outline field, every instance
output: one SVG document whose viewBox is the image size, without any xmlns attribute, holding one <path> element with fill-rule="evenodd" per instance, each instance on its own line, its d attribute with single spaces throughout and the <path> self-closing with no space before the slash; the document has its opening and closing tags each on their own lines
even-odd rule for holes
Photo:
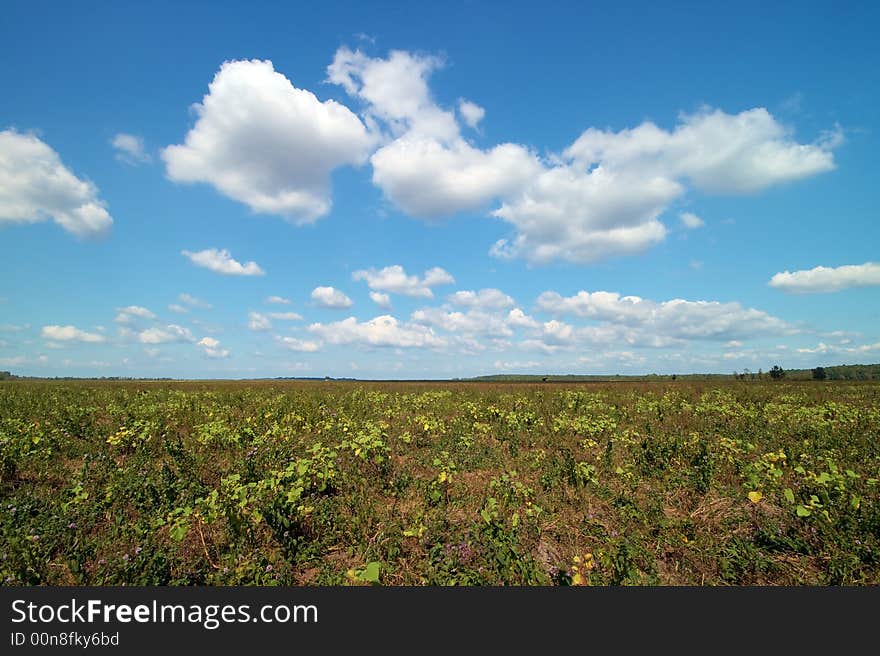
<svg viewBox="0 0 880 656">
<path fill-rule="evenodd" d="M 760 381 L 553 384 L 292 382 L 60 382 L 23 380 L 0 383 L 0 573 L 5 585 L 738 585 L 875 585 L 880 583 L 880 384 L 870 383 Z"/>
</svg>

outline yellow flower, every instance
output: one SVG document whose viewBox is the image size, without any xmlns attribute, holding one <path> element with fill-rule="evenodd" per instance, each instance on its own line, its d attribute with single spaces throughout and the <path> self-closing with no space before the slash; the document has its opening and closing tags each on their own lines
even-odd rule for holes
<svg viewBox="0 0 880 656">
<path fill-rule="evenodd" d="M 758 491 L 752 491 L 747 494 L 749 499 L 753 504 L 757 504 L 763 497 L 762 493 Z"/>
</svg>

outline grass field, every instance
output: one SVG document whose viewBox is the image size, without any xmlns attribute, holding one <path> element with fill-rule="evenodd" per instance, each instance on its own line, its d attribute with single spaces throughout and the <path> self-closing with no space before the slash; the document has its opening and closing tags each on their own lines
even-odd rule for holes
<svg viewBox="0 0 880 656">
<path fill-rule="evenodd" d="M 880 584 L 880 384 L 824 382 L 690 382 L 550 384 L 300 382 L 66 382 L 12 381 L 0 383 L 0 571 L 5 585 L 332 585 L 377 583 L 385 585 L 609 585 Z"/>
</svg>

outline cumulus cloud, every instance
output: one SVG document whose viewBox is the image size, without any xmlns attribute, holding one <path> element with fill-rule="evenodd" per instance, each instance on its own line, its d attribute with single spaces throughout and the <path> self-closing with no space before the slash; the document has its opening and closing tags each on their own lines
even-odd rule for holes
<svg viewBox="0 0 880 656">
<path fill-rule="evenodd" d="M 476 129 L 478 125 L 485 115 L 485 109 L 474 103 L 465 99 L 460 99 L 458 107 L 460 113 L 465 123 L 471 128 Z"/>
<path fill-rule="evenodd" d="M 800 294 L 811 293 L 834 292 L 849 288 L 859 287 L 876 286 L 880 285 L 880 263 L 869 262 L 861 265 L 846 265 L 834 268 L 819 266 L 812 269 L 792 272 L 786 271 L 774 275 L 770 280 L 769 285 L 787 292 Z"/>
<path fill-rule="evenodd" d="M 403 267 L 399 265 L 391 265 L 377 271 L 373 268 L 355 271 L 352 276 L 354 281 L 365 280 L 371 290 L 385 292 L 389 292 L 412 297 L 433 298 L 431 287 L 454 283 L 454 279 L 447 271 L 437 266 L 426 271 L 422 277 L 414 275 L 407 275 Z"/>
<path fill-rule="evenodd" d="M 371 58 L 358 51 L 340 47 L 328 69 L 328 81 L 342 85 L 349 94 L 365 101 L 367 116 L 387 126 L 392 136 L 369 158 L 373 168 L 373 181 L 393 204 L 411 215 L 430 219 L 483 208 L 496 197 L 513 192 L 539 171 L 540 165 L 536 156 L 523 146 L 506 143 L 484 150 L 473 147 L 462 138 L 455 114 L 438 106 L 431 95 L 427 81 L 431 73 L 442 65 L 442 59 L 399 51 L 392 51 L 387 59 Z M 465 109 L 459 108 L 465 121 L 474 120 L 482 109 L 470 102 Z"/>
<path fill-rule="evenodd" d="M 322 338 L 325 342 L 336 345 L 359 344 L 370 346 L 410 348 L 415 347 L 443 347 L 447 342 L 436 335 L 429 327 L 411 323 L 401 323 L 391 315 L 382 315 L 361 323 L 354 317 L 331 323 L 314 323 L 307 329 Z"/>
<path fill-rule="evenodd" d="M 111 141 L 111 144 L 116 151 L 116 159 L 130 165 L 136 165 L 151 162 L 152 158 L 146 151 L 143 139 L 138 136 L 125 133 L 117 133 Z"/>
<path fill-rule="evenodd" d="M 320 342 L 309 340 L 303 340 L 291 337 L 276 337 L 276 339 L 280 345 L 289 350 L 300 352 L 316 352 L 320 350 L 321 346 Z"/>
<path fill-rule="evenodd" d="M 540 172 L 540 165 L 536 156 L 523 146 L 509 143 L 502 144 L 486 150 L 475 148 L 460 138 L 447 143 L 435 139 L 407 134 L 374 152 L 370 160 L 373 167 L 373 181 L 392 203 L 408 214 L 425 219 L 437 219 L 463 212 L 483 210 L 496 198 L 509 196 L 521 189 Z"/>
<path fill-rule="evenodd" d="M 507 322 L 510 326 L 535 330 L 539 327 L 539 322 L 519 308 L 512 308 L 507 315 Z"/>
<path fill-rule="evenodd" d="M 288 321 L 293 321 L 302 320 L 303 317 L 299 314 L 294 312 L 272 312 L 267 315 L 272 319 Z"/>
<path fill-rule="evenodd" d="M 499 290 L 494 288 L 488 288 L 477 291 L 465 290 L 456 292 L 447 297 L 449 302 L 455 306 L 469 308 L 478 308 L 486 310 L 496 310 L 505 309 L 514 305 L 515 303 L 511 297 Z"/>
<path fill-rule="evenodd" d="M 289 299 L 282 297 L 272 295 L 274 296 L 270 296 L 266 299 L 266 303 L 273 304 L 280 304 L 287 305 L 291 303 Z"/>
<path fill-rule="evenodd" d="M 191 342 L 195 341 L 190 331 L 186 328 L 173 324 L 169 324 L 165 328 L 155 327 L 144 330 L 137 333 L 137 337 L 138 341 L 144 344 L 155 344 L 179 342 Z"/>
<path fill-rule="evenodd" d="M 855 346 L 837 345 L 830 345 L 824 342 L 819 342 L 815 348 L 800 348 L 796 349 L 798 353 L 805 354 L 814 355 L 818 354 L 823 355 L 866 355 L 880 352 L 880 342 Z"/>
<path fill-rule="evenodd" d="M 617 132 L 588 129 L 566 150 L 565 155 L 581 166 L 601 165 L 618 169 L 628 169 L 646 175 L 660 175 L 670 178 L 686 178 L 701 191 L 720 193 L 745 193 L 758 191 L 774 185 L 807 177 L 834 169 L 834 160 L 830 150 L 841 142 L 830 134 L 815 144 L 800 144 L 792 139 L 791 130 L 780 123 L 764 108 L 756 108 L 732 115 L 716 109 L 705 108 L 696 114 L 682 114 L 675 129 L 669 132 L 649 122 Z"/>
<path fill-rule="evenodd" d="M 328 69 L 328 79 L 365 103 L 368 122 L 387 128 L 385 142 L 372 154 L 373 181 L 393 204 L 414 217 L 434 219 L 467 211 L 481 211 L 498 202 L 491 214 L 513 226 L 513 235 L 497 241 L 489 253 L 504 258 L 521 257 L 538 264 L 559 260 L 588 263 L 612 256 L 638 253 L 666 239 L 666 228 L 659 218 L 671 203 L 692 188 L 709 193 L 751 193 L 834 169 L 832 150 L 842 143 L 842 130 L 836 126 L 811 144 L 796 142 L 790 130 L 761 107 L 733 114 L 709 108 L 682 116 L 671 131 L 649 123 L 616 132 L 589 128 L 567 148 L 542 160 L 521 144 L 505 143 L 481 150 L 462 138 L 458 118 L 473 128 L 483 116 L 482 108 L 468 101 L 459 101 L 458 115 L 439 106 L 430 93 L 428 78 L 444 63 L 438 58 L 394 50 L 385 60 L 341 47 Z M 692 215 L 689 227 L 698 227 Z"/>
<path fill-rule="evenodd" d="M 32 134 L 23 134 L 9 128 L 0 132 L 0 223 L 34 223 L 52 219 L 64 229 L 80 237 L 98 236 L 108 232 L 113 222 L 104 202 L 98 197 L 98 190 L 93 183 L 76 177 L 62 162 L 58 154 L 48 145 Z"/>
<path fill-rule="evenodd" d="M 498 337 L 509 337 L 514 333 L 501 316 L 476 309 L 472 309 L 466 312 L 454 311 L 448 311 L 442 308 L 427 308 L 418 310 L 412 313 L 411 318 L 414 323 L 435 327 L 450 332 L 468 335 L 486 335 Z"/>
<path fill-rule="evenodd" d="M 181 293 L 178 298 L 182 302 L 192 307 L 203 309 L 211 309 L 213 306 L 209 303 L 203 300 L 193 296 L 187 293 Z"/>
<path fill-rule="evenodd" d="M 249 320 L 248 325 L 248 329 L 255 331 L 267 331 L 272 329 L 272 325 L 269 319 L 263 314 L 251 311 L 248 316 Z"/>
<path fill-rule="evenodd" d="M 335 309 L 344 309 L 352 306 L 353 302 L 347 295 L 331 286 L 319 286 L 314 289 L 311 294 L 311 298 L 315 304 L 322 308 Z"/>
<path fill-rule="evenodd" d="M 226 358 L 230 356 L 230 351 L 226 349 L 220 348 L 220 341 L 211 337 L 204 337 L 196 343 L 201 348 L 203 353 L 209 358 L 220 359 Z"/>
<path fill-rule="evenodd" d="M 169 304 L 168 309 L 176 313 L 188 313 L 188 309 L 178 304 Z"/>
<path fill-rule="evenodd" d="M 79 329 L 71 325 L 64 326 L 54 325 L 47 325 L 42 328 L 41 333 L 41 337 L 57 342 L 70 342 L 101 343 L 106 341 L 105 336 L 95 333 L 90 333 Z"/>
<path fill-rule="evenodd" d="M 513 370 L 532 369 L 541 367 L 543 363 L 538 361 L 504 361 L 496 360 L 493 365 L 496 370 L 509 371 Z"/>
<path fill-rule="evenodd" d="M 256 212 L 279 215 L 299 224 L 311 223 L 331 210 L 330 173 L 342 165 L 361 165 L 366 159 L 373 139 L 360 119 L 346 107 L 332 100 L 322 102 L 311 92 L 294 86 L 283 74 L 275 71 L 271 61 L 226 61 L 215 76 L 202 102 L 193 105 L 198 119 L 181 144 L 169 146 L 162 151 L 169 178 L 178 182 L 207 182 L 225 195 L 245 204 Z"/>
<path fill-rule="evenodd" d="M 504 202 L 492 214 L 512 224 L 516 230 L 515 237 L 500 239 L 490 250 L 490 255 L 506 259 L 522 257 L 535 264 L 543 264 L 556 260 L 589 263 L 611 256 L 639 253 L 665 239 L 666 227 L 657 219 L 669 203 L 683 192 L 682 184 L 659 176 L 641 178 L 628 171 L 618 171 L 601 167 L 589 171 L 570 165 L 561 164 L 543 171 L 519 194 Z"/>
<path fill-rule="evenodd" d="M 387 59 L 371 58 L 360 51 L 343 47 L 338 49 L 331 64 L 327 67 L 328 81 L 340 85 L 351 95 L 363 100 L 367 105 L 367 113 L 370 118 L 382 120 L 397 135 L 407 132 L 438 138 L 453 137 L 459 132 L 454 116 L 438 107 L 432 98 L 427 82 L 430 73 L 443 65 L 442 59 L 434 56 L 418 55 L 403 51 L 391 51 Z"/>
<path fill-rule="evenodd" d="M 371 291 L 369 295 L 371 299 L 375 304 L 384 309 L 390 310 L 392 306 L 391 300 L 389 294 L 380 292 Z"/>
<path fill-rule="evenodd" d="M 196 265 L 210 270 L 220 274 L 229 275 L 252 276 L 265 275 L 265 271 L 252 261 L 243 264 L 232 258 L 230 252 L 225 249 L 212 249 L 195 252 L 185 250 L 181 253 L 187 257 Z"/>
<path fill-rule="evenodd" d="M 704 226 L 705 224 L 702 218 L 695 214 L 690 212 L 681 212 L 679 216 L 680 221 L 685 228 L 690 229 L 696 229 Z"/>
<path fill-rule="evenodd" d="M 139 306 L 133 305 L 121 308 L 117 308 L 118 313 L 114 320 L 118 323 L 131 323 L 135 318 L 139 318 L 148 320 L 152 320 L 156 319 L 156 315 L 147 308 Z"/>
<path fill-rule="evenodd" d="M 666 345 L 672 340 L 704 339 L 725 341 L 777 334 L 792 334 L 797 330 L 786 322 L 757 309 L 747 308 L 735 302 L 673 300 L 658 302 L 634 296 L 626 296 L 604 291 L 591 292 L 581 291 L 570 297 L 564 297 L 552 290 L 540 294 L 536 304 L 539 309 L 552 314 L 562 315 L 567 314 L 595 320 L 629 331 L 629 340 L 655 345 Z"/>
</svg>

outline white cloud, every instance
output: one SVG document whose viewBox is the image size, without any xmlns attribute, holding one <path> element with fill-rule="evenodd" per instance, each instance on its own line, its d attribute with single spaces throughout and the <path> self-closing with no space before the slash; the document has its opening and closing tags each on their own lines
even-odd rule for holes
<svg viewBox="0 0 880 656">
<path fill-rule="evenodd" d="M 388 310 L 392 309 L 392 305 L 391 300 L 389 294 L 380 292 L 371 291 L 369 294 L 370 297 L 373 302 L 380 307 Z"/>
<path fill-rule="evenodd" d="M 505 143 L 486 150 L 477 149 L 460 138 L 447 143 L 434 139 L 406 134 L 375 152 L 370 159 L 373 169 L 373 181 L 392 203 L 410 215 L 428 219 L 437 219 L 463 212 L 485 210 L 494 199 L 513 195 L 541 172 L 541 166 L 536 156 L 521 145 Z"/>
<path fill-rule="evenodd" d="M 161 349 L 154 347 L 147 347 L 143 349 L 145 354 L 152 359 L 158 358 L 161 354 Z"/>
<path fill-rule="evenodd" d="M 118 314 L 114 320 L 118 323 L 129 323 L 133 321 L 135 317 L 143 319 L 152 320 L 156 319 L 156 315 L 151 311 L 144 307 L 134 305 L 121 308 L 117 308 Z"/>
<path fill-rule="evenodd" d="M 111 144 L 116 151 L 116 158 L 121 161 L 127 164 L 134 165 L 151 162 L 151 157 L 145 150 L 144 142 L 142 138 L 138 136 L 125 133 L 117 133 L 112 140 Z"/>
<path fill-rule="evenodd" d="M 193 105 L 198 118 L 182 145 L 168 146 L 162 153 L 170 179 L 180 182 L 208 182 L 223 194 L 243 203 L 257 212 L 279 215 L 299 224 L 310 223 L 331 211 L 330 173 L 339 166 L 363 164 L 373 142 L 364 125 L 348 108 L 332 100 L 321 102 L 312 92 L 297 88 L 283 75 L 275 71 L 271 61 L 226 61 L 217 73 L 201 103 Z"/>
<path fill-rule="evenodd" d="M 463 119 L 468 126 L 474 129 L 477 129 L 478 125 L 485 115 L 485 109 L 474 103 L 465 99 L 460 99 L 458 107 L 460 113 Z"/>
<path fill-rule="evenodd" d="M 354 281 L 365 280 L 371 290 L 378 291 L 390 292 L 407 296 L 429 298 L 434 297 L 431 287 L 446 284 L 454 284 L 454 278 L 444 269 L 437 267 L 427 270 L 421 278 L 415 275 L 407 275 L 403 267 L 399 265 L 391 265 L 377 271 L 373 268 L 355 271 L 352 275 Z"/>
<path fill-rule="evenodd" d="M 63 165 L 59 156 L 53 149 L 34 135 L 18 133 L 14 130 L 0 131 L 0 223 L 34 223 L 44 221 L 50 218 L 66 230 L 80 237 L 96 236 L 106 233 L 114 221 L 98 196 L 98 189 L 91 182 L 79 179 Z"/>
<path fill-rule="evenodd" d="M 321 345 L 318 341 L 304 340 L 291 337 L 276 337 L 276 340 L 285 348 L 293 351 L 302 352 L 316 352 L 320 350 Z"/>
<path fill-rule="evenodd" d="M 205 301 L 186 293 L 181 293 L 179 296 L 179 300 L 184 303 L 192 307 L 203 309 L 211 309 L 213 306 L 209 303 Z"/>
<path fill-rule="evenodd" d="M 491 214 L 512 224 L 516 230 L 514 238 L 498 240 L 489 253 L 502 258 L 524 257 L 532 263 L 541 264 L 556 260 L 589 263 L 611 256 L 635 254 L 665 240 L 666 228 L 657 218 L 672 200 L 683 193 L 683 187 L 677 182 L 658 175 L 641 177 L 629 171 L 600 167 L 589 171 L 571 164 L 559 164 L 542 172 L 518 194 L 505 201 Z"/>
<path fill-rule="evenodd" d="M 465 290 L 456 292 L 447 297 L 448 301 L 452 304 L 456 306 L 468 308 L 478 308 L 486 310 L 496 310 L 505 309 L 514 305 L 515 303 L 511 297 L 499 290 L 494 288 L 487 288 L 477 291 Z"/>
<path fill-rule="evenodd" d="M 828 355 L 865 355 L 880 352 L 880 342 L 855 346 L 834 345 L 830 345 L 824 342 L 819 342 L 815 348 L 798 348 L 797 352 L 803 354 L 808 354 L 813 355 L 817 354 Z"/>
<path fill-rule="evenodd" d="M 411 318 L 414 323 L 432 326 L 449 332 L 460 333 L 468 335 L 489 335 L 499 337 L 508 337 L 512 335 L 512 331 L 502 317 L 485 312 L 479 309 L 472 309 L 466 312 L 450 311 L 440 308 L 428 308 L 418 310 L 412 313 Z"/>
<path fill-rule="evenodd" d="M 802 144 L 763 107 L 733 115 L 707 108 L 693 115 L 683 115 L 671 132 L 649 123 L 617 132 L 589 129 L 560 154 L 543 161 L 523 145 L 509 143 L 482 150 L 463 140 L 455 113 L 441 108 L 431 97 L 427 77 L 443 64 L 441 59 L 394 51 L 385 59 L 371 58 L 358 51 L 340 48 L 328 70 L 328 79 L 367 104 L 366 113 L 372 121 L 386 126 L 391 135 L 371 157 L 374 182 L 391 202 L 410 215 L 431 219 L 487 208 L 491 202 L 501 203 L 491 214 L 512 224 L 514 234 L 495 243 L 490 253 L 501 258 L 522 257 L 537 264 L 561 259 L 584 264 L 611 256 L 637 253 L 664 240 L 667 230 L 658 217 L 690 187 L 709 193 L 750 193 L 833 169 L 832 149 L 842 144 L 842 130 L 837 126 L 812 144 Z M 481 108 L 467 101 L 459 102 L 459 117 L 473 128 L 483 116 Z"/>
<path fill-rule="evenodd" d="M 701 191 L 720 193 L 745 193 L 758 191 L 774 185 L 808 177 L 834 168 L 834 160 L 830 150 L 841 142 L 830 134 L 819 142 L 811 145 L 797 143 L 791 137 L 791 131 L 779 122 L 764 108 L 756 108 L 733 115 L 707 108 L 695 114 L 681 114 L 679 125 L 670 133 L 649 122 L 634 128 L 614 133 L 589 128 L 564 153 L 575 162 L 586 167 L 598 164 L 617 169 L 628 169 L 646 176 L 659 175 L 669 178 L 686 178 Z"/>
<path fill-rule="evenodd" d="M 292 302 L 288 299 L 283 297 L 277 296 L 270 296 L 266 299 L 266 303 L 273 304 L 280 304 L 287 305 Z"/>
<path fill-rule="evenodd" d="M 785 271 L 774 275 L 768 285 L 793 293 L 811 293 L 834 292 L 849 288 L 859 287 L 876 286 L 880 285 L 880 263 L 869 262 L 861 265 L 846 265 L 834 268 L 819 266 L 809 270 L 802 270 L 793 272 Z"/>
<path fill-rule="evenodd" d="M 312 300 L 320 307 L 332 309 L 344 309 L 352 306 L 354 304 L 349 297 L 342 292 L 330 286 L 319 286 L 314 289 L 311 294 Z"/>
<path fill-rule="evenodd" d="M 209 358 L 220 359 L 226 358 L 230 356 L 230 351 L 226 349 L 220 348 L 220 341 L 211 337 L 204 337 L 196 343 L 201 347 L 204 354 Z"/>
<path fill-rule="evenodd" d="M 425 218 L 437 218 L 461 212 L 481 209 L 496 197 L 516 190 L 541 169 L 535 154 L 517 144 L 502 144 L 485 151 L 473 147 L 463 139 L 454 113 L 440 108 L 431 96 L 427 81 L 431 72 L 442 66 L 442 59 L 393 50 L 387 59 L 371 58 L 358 51 L 340 48 L 328 70 L 328 80 L 343 86 L 348 93 L 366 102 L 368 118 L 388 125 L 392 138 L 369 158 L 373 167 L 373 181 L 391 202 L 409 214 Z M 459 108 L 465 121 L 476 119 L 482 109 L 470 102 L 465 109 Z"/>
<path fill-rule="evenodd" d="M 188 309 L 178 304 L 168 304 L 168 309 L 176 313 L 188 313 Z"/>
<path fill-rule="evenodd" d="M 705 224 L 702 218 L 695 214 L 690 212 L 681 212 L 679 216 L 680 221 L 685 228 L 690 229 L 696 229 L 704 226 Z"/>
<path fill-rule="evenodd" d="M 366 102 L 368 117 L 385 122 L 394 134 L 409 132 L 425 136 L 444 138 L 455 136 L 458 130 L 454 115 L 439 108 L 433 101 L 426 81 L 432 71 L 442 66 L 443 61 L 439 57 L 415 55 L 404 51 L 391 51 L 387 59 L 369 58 L 361 52 L 343 47 L 337 50 L 333 62 L 327 67 L 328 81 L 343 86 L 347 93 Z"/>
<path fill-rule="evenodd" d="M 494 362 L 494 368 L 497 370 L 508 371 L 513 370 L 532 369 L 540 367 L 544 364 L 538 361 L 515 361 L 511 362 L 498 360 Z"/>
<path fill-rule="evenodd" d="M 326 324 L 314 323 L 307 329 L 331 344 L 360 344 L 372 346 L 397 347 L 403 348 L 414 347 L 440 347 L 446 344 L 445 340 L 435 335 L 429 327 L 416 324 L 402 324 L 391 315 L 383 315 L 364 322 L 358 322 L 354 316 L 344 320 Z"/>
<path fill-rule="evenodd" d="M 59 342 L 75 341 L 89 343 L 100 343 L 106 341 L 105 337 L 96 333 L 90 333 L 79 329 L 71 325 L 64 326 L 52 325 L 42 327 L 41 334 L 43 338 Z"/>
<path fill-rule="evenodd" d="M 188 329 L 174 324 L 170 324 L 163 328 L 154 327 L 138 332 L 137 337 L 140 342 L 144 344 L 155 344 L 179 342 L 193 342 L 194 338 Z"/>
<path fill-rule="evenodd" d="M 265 315 L 251 311 L 248 316 L 249 320 L 248 325 L 248 329 L 255 331 L 267 331 L 272 329 L 272 325 L 269 319 Z"/>
<path fill-rule="evenodd" d="M 265 271 L 252 261 L 242 264 L 231 257 L 230 251 L 223 249 L 206 249 L 198 252 L 182 251 L 182 254 L 189 258 L 196 265 L 224 275 L 232 275 L 251 276 L 264 275 Z"/>
<path fill-rule="evenodd" d="M 288 321 L 293 321 L 302 320 L 303 317 L 299 314 L 294 312 L 272 312 L 267 315 L 272 319 Z"/>
<path fill-rule="evenodd" d="M 511 326 L 535 330 L 539 327 L 539 322 L 532 317 L 526 314 L 519 308 L 515 308 L 510 310 L 507 316 L 507 323 Z"/>
<path fill-rule="evenodd" d="M 537 308 L 553 314 L 568 314 L 596 320 L 631 330 L 629 339 L 661 345 L 671 340 L 705 339 L 726 341 L 773 334 L 790 334 L 797 331 L 785 321 L 753 308 L 746 308 L 736 302 L 692 301 L 677 299 L 661 302 L 602 291 L 592 292 L 580 291 L 575 296 L 563 297 L 556 292 L 546 291 L 538 297 Z"/>
<path fill-rule="evenodd" d="M 496 361 L 494 364 L 495 369 L 507 371 L 513 370 L 530 369 L 538 368 L 544 365 L 544 363 L 537 361 L 516 361 L 512 362 L 500 361 Z"/>
</svg>

